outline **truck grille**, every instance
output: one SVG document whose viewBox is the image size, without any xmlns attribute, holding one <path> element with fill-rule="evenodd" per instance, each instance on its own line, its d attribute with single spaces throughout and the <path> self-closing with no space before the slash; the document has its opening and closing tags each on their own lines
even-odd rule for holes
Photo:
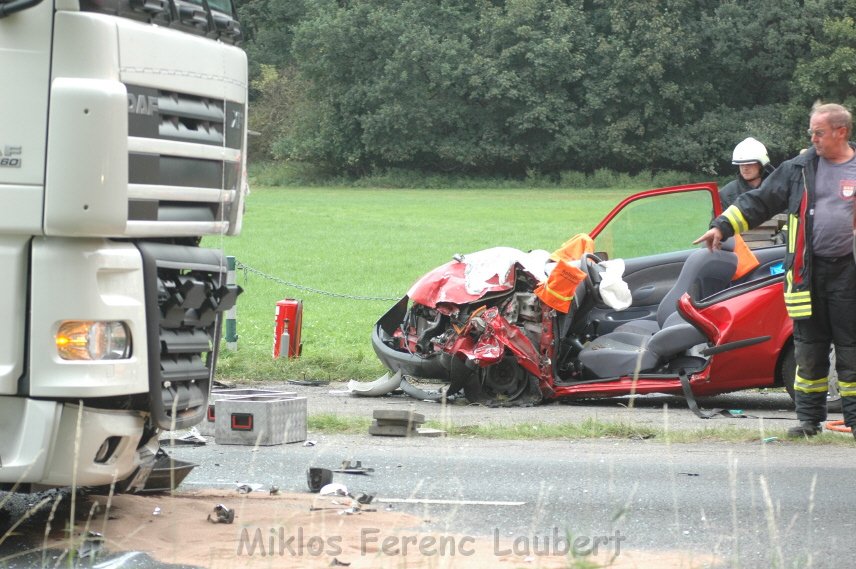
<svg viewBox="0 0 856 569">
<path fill-rule="evenodd" d="M 232 307 L 242 290 L 238 285 L 226 285 L 226 261 L 219 251 L 188 246 L 146 242 L 139 242 L 138 246 L 143 258 L 148 329 L 149 398 L 153 422 L 161 428 L 172 430 L 189 427 L 201 420 L 206 410 L 219 342 L 222 313 Z"/>
<path fill-rule="evenodd" d="M 237 202 L 242 165 L 244 106 L 238 103 L 147 87 L 127 85 L 129 112 L 129 172 L 127 237 L 186 236 L 228 233 L 234 219 L 232 207 Z"/>
</svg>

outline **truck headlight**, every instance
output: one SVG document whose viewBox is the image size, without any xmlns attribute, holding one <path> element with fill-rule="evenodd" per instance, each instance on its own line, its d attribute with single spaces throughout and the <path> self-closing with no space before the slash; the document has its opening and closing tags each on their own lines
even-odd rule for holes
<svg viewBox="0 0 856 569">
<path fill-rule="evenodd" d="M 65 360 L 109 360 L 126 359 L 130 357 L 131 349 L 131 336 L 130 331 L 125 323 L 117 321 L 66 321 L 61 323 L 55 337 L 58 354 Z"/>
</svg>

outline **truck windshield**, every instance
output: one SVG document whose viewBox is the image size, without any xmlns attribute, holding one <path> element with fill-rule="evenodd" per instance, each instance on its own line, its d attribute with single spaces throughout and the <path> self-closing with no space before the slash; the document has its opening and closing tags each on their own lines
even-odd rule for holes
<svg viewBox="0 0 856 569">
<path fill-rule="evenodd" d="M 80 0 L 80 10 L 98 12 L 156 24 L 232 43 L 240 42 L 241 31 L 234 12 L 233 0 L 180 0 Z"/>
<path fill-rule="evenodd" d="M 226 14 L 232 14 L 232 0 L 209 0 L 208 3 L 209 7 L 213 10 L 217 10 Z M 204 6 L 204 0 L 189 0 L 190 2 L 199 6 Z"/>
</svg>

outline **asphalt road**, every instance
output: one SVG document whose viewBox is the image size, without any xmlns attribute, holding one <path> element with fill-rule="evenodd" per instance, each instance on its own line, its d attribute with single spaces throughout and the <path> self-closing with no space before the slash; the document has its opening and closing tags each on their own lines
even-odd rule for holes
<svg viewBox="0 0 856 569">
<path fill-rule="evenodd" d="M 856 497 L 845 484 L 852 477 L 856 447 L 814 446 L 785 442 L 725 444 L 668 444 L 654 440 L 505 441 L 452 438 L 399 438 L 309 434 L 316 446 L 296 444 L 257 448 L 210 444 L 203 447 L 174 447 L 172 456 L 200 464 L 185 481 L 183 487 L 233 487 L 239 483 L 260 484 L 265 491 L 273 484 L 285 491 L 307 492 L 306 472 L 309 467 L 337 468 L 343 460 L 358 461 L 375 471 L 367 475 L 335 474 L 334 481 L 344 483 L 352 494 L 363 492 L 376 496 L 378 505 L 420 515 L 426 529 L 443 533 L 498 537 L 533 549 L 566 534 L 594 539 L 621 536 L 620 546 L 635 549 L 717 555 L 725 567 L 839 567 L 856 531 Z M 436 413 L 451 422 L 516 421 L 523 415 L 558 417 L 550 420 L 580 420 L 593 415 L 603 420 L 667 421 L 671 428 L 701 429 L 713 423 L 693 416 L 679 398 L 646 398 L 632 410 L 614 401 L 582 406 L 553 406 L 518 409 L 442 408 L 436 404 L 393 399 L 357 400 L 336 395 L 310 396 L 310 410 L 363 415 L 372 409 L 414 405 L 419 412 Z M 716 398 L 705 402 L 770 419 L 712 420 L 758 430 L 763 424 L 779 430 L 794 423 L 785 394 L 755 393 Z M 418 500 L 448 500 L 448 504 L 422 503 Z M 418 503 L 399 503 L 407 498 Z"/>
</svg>

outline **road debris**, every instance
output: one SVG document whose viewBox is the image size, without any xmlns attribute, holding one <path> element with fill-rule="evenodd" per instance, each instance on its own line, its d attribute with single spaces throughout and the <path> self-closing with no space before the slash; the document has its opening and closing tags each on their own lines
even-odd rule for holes
<svg viewBox="0 0 856 569">
<path fill-rule="evenodd" d="M 340 468 L 332 471 L 337 473 L 354 474 L 368 474 L 374 472 L 374 468 L 363 467 L 361 461 L 356 461 L 352 464 L 349 460 L 344 460 Z"/>
<path fill-rule="evenodd" d="M 374 420 L 369 428 L 369 434 L 376 436 L 401 436 L 405 437 L 418 435 L 417 428 L 421 426 L 425 421 L 425 415 L 409 410 L 375 410 L 373 413 Z"/>
<path fill-rule="evenodd" d="M 402 381 L 402 376 L 401 371 L 397 371 L 393 376 L 387 373 L 373 382 L 361 382 L 354 380 L 349 381 L 347 385 L 348 391 L 353 395 L 377 397 L 386 395 L 400 388 Z"/>
<path fill-rule="evenodd" d="M 307 483 L 311 492 L 319 492 L 324 487 L 328 485 L 332 482 L 333 472 L 329 469 L 313 467 L 310 467 L 307 472 Z"/>
<path fill-rule="evenodd" d="M 207 520 L 212 523 L 218 523 L 233 524 L 235 517 L 235 511 L 222 504 L 218 504 L 213 509 L 212 513 L 208 513 Z"/>
<path fill-rule="evenodd" d="M 338 483 L 329 483 L 320 489 L 319 493 L 323 496 L 349 496 L 349 494 L 346 486 L 342 484 Z"/>
<path fill-rule="evenodd" d="M 90 557 L 94 557 L 103 549 L 104 539 L 101 533 L 93 531 L 88 531 L 86 537 L 77 550 L 77 557 L 82 559 Z"/>
<path fill-rule="evenodd" d="M 374 499 L 374 495 L 370 495 L 365 493 L 358 493 L 354 498 L 357 502 L 361 504 L 366 505 L 370 504 Z"/>
<path fill-rule="evenodd" d="M 377 508 L 366 508 L 374 499 L 374 495 L 363 493 L 359 493 L 355 496 L 349 493 L 347 489 L 344 485 L 336 483 L 331 483 L 321 489 L 320 495 L 313 503 L 310 507 L 310 511 L 331 510 L 336 510 L 338 515 L 351 515 L 360 514 L 363 512 L 376 512 Z"/>
<path fill-rule="evenodd" d="M 448 434 L 445 430 L 430 428 L 425 428 L 421 427 L 416 429 L 417 434 L 422 437 L 440 437 L 445 436 Z"/>
<path fill-rule="evenodd" d="M 237 483 L 236 491 L 241 494 L 247 494 L 252 492 L 261 490 L 264 486 L 262 484 L 254 483 Z"/>
<path fill-rule="evenodd" d="M 448 394 L 443 390 L 424 390 L 417 387 L 410 383 L 406 378 L 402 378 L 400 385 L 401 390 L 410 397 L 424 401 L 437 402 L 441 402 L 446 399 Z"/>
<path fill-rule="evenodd" d="M 342 566 L 349 566 L 352 564 L 349 562 L 345 562 L 341 561 L 334 557 L 331 563 L 330 564 L 331 567 Z"/>
<path fill-rule="evenodd" d="M 193 463 L 176 459 L 167 454 L 162 448 L 159 448 L 156 455 L 156 460 L 141 492 L 144 493 L 156 493 L 169 492 L 176 489 L 197 465 Z"/>
<path fill-rule="evenodd" d="M 170 445 L 203 446 L 207 444 L 207 439 L 203 436 L 202 436 L 197 427 L 192 427 L 189 431 L 183 434 L 179 435 L 174 431 L 169 431 L 163 434 L 162 438 L 159 439 L 159 443 Z"/>
<path fill-rule="evenodd" d="M 330 384 L 330 380 L 297 380 L 291 379 L 286 381 L 288 384 L 313 387 L 326 386 Z"/>
</svg>

